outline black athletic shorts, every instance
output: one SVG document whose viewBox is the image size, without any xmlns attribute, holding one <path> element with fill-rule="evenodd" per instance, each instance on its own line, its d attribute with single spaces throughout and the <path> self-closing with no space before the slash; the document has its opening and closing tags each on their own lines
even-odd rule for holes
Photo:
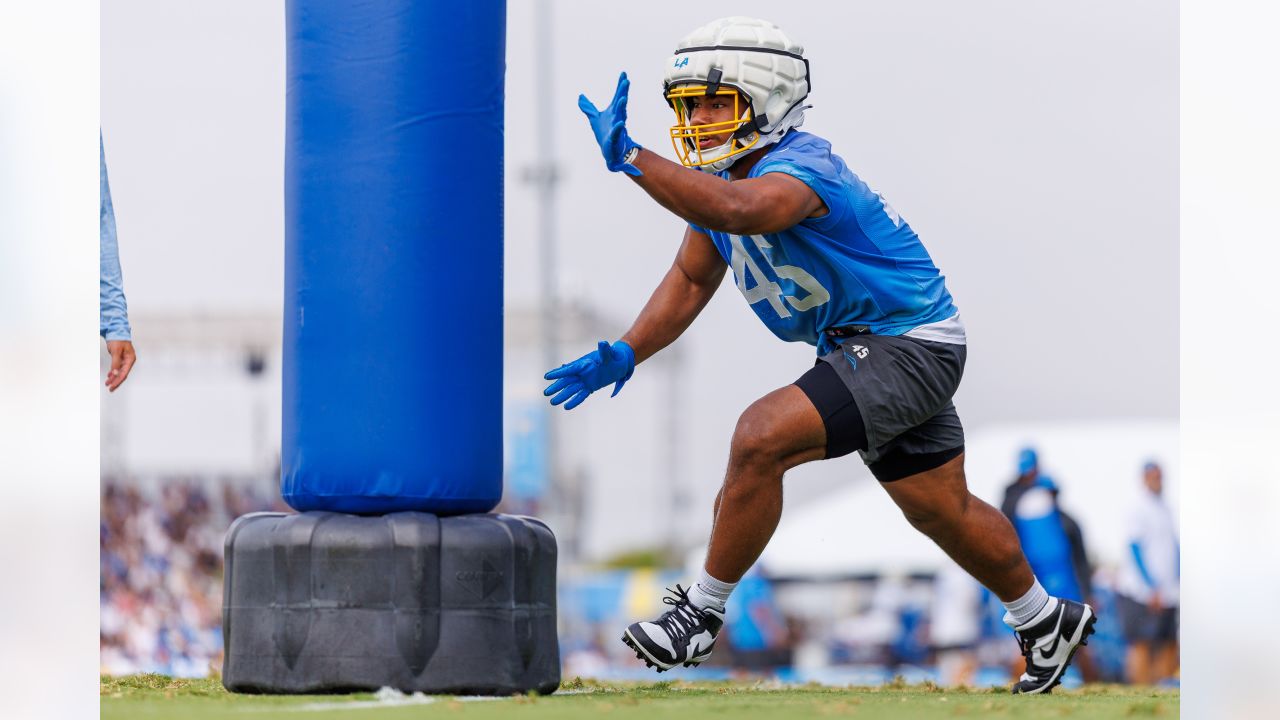
<svg viewBox="0 0 1280 720">
<path fill-rule="evenodd" d="M 1179 610 L 1177 606 L 1169 607 L 1153 610 L 1145 603 L 1139 602 L 1125 595 L 1117 595 L 1118 607 L 1125 638 L 1129 643 L 1142 642 L 1154 644 L 1172 643 L 1178 641 L 1179 625 Z"/>
<path fill-rule="evenodd" d="M 951 399 L 959 385 L 966 357 L 966 346 L 922 340 L 901 336 L 861 335 L 841 338 L 838 349 L 818 359 L 814 367 L 794 382 L 818 409 L 827 431 L 827 459 L 858 451 L 877 479 L 885 483 L 938 467 L 963 453 L 964 431 Z"/>
</svg>

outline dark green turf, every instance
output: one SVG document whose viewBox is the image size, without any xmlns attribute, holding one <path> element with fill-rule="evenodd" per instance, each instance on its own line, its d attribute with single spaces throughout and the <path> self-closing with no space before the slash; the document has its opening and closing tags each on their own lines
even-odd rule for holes
<svg viewBox="0 0 1280 720">
<path fill-rule="evenodd" d="M 943 689 L 929 683 L 911 686 L 899 682 L 880 687 L 836 688 L 817 686 L 781 686 L 768 682 L 710 682 L 606 683 L 574 680 L 563 684 L 561 692 L 550 696 L 529 696 L 479 701 L 438 696 L 426 704 L 397 704 L 377 700 L 373 694 L 330 696 L 282 696 L 238 695 L 226 692 L 218 680 L 175 680 L 158 674 L 101 679 L 101 717 L 105 719 L 160 718 L 203 720 L 218 718 L 355 718 L 360 719 L 457 717 L 478 720 L 493 719 L 611 718 L 645 720 L 687 717 L 722 717 L 728 720 L 809 717 L 842 717 L 926 720 L 933 718 L 1065 718 L 1096 719 L 1146 717 L 1178 718 L 1180 697 L 1177 691 L 1111 686 L 1091 686 L 1072 691 L 1057 689 L 1052 696 L 1010 696 L 1005 689 Z"/>
</svg>

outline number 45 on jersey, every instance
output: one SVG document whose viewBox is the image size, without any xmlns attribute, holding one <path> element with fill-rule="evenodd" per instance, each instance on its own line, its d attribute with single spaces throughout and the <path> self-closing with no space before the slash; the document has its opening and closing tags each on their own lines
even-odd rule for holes
<svg viewBox="0 0 1280 720">
<path fill-rule="evenodd" d="M 774 265 L 768 251 L 773 247 L 762 235 L 750 235 L 771 273 L 766 273 L 746 250 L 742 236 L 731 235 L 732 252 L 731 265 L 736 284 L 750 305 L 765 299 L 780 318 L 791 317 L 789 306 L 798 312 L 803 312 L 826 303 L 830 300 L 830 294 L 811 274 L 799 267 L 788 265 Z M 786 295 L 777 281 L 778 278 L 789 280 L 806 293 L 804 297 Z M 747 274 L 748 270 L 754 283 L 754 287 L 747 288 Z"/>
</svg>

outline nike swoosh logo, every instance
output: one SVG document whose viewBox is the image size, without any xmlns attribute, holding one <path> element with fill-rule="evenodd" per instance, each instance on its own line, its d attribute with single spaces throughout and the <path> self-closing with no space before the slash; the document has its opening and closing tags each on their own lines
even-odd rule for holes
<svg viewBox="0 0 1280 720">
<path fill-rule="evenodd" d="M 1054 639 L 1052 644 L 1047 648 L 1041 651 L 1043 659 L 1050 660 L 1055 653 L 1062 637 L 1060 631 L 1063 618 L 1065 614 L 1065 608 L 1059 609 L 1059 617 L 1054 632 Z"/>
<path fill-rule="evenodd" d="M 690 641 L 690 648 L 687 654 L 689 657 L 693 657 L 701 653 L 704 649 L 702 646 L 703 638 L 709 634 L 704 631 Z"/>
</svg>

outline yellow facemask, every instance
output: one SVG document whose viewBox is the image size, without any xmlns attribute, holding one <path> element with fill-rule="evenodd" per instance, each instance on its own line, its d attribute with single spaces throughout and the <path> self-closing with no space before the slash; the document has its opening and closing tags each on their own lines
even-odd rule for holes
<svg viewBox="0 0 1280 720">
<path fill-rule="evenodd" d="M 677 124 L 669 129 L 676 156 L 685 167 L 699 168 L 749 151 L 760 140 L 759 132 L 753 132 L 743 137 L 735 137 L 739 130 L 753 122 L 754 117 L 750 104 L 742 102 L 741 94 L 731 87 L 721 87 L 712 96 L 732 96 L 734 108 L 733 120 L 697 125 L 690 125 L 691 114 L 688 102 L 690 98 L 707 98 L 707 84 L 685 84 L 674 87 L 667 91 L 666 98 L 676 114 Z M 699 145 L 703 138 L 725 133 L 733 133 L 729 142 L 718 145 L 704 152 Z"/>
</svg>

